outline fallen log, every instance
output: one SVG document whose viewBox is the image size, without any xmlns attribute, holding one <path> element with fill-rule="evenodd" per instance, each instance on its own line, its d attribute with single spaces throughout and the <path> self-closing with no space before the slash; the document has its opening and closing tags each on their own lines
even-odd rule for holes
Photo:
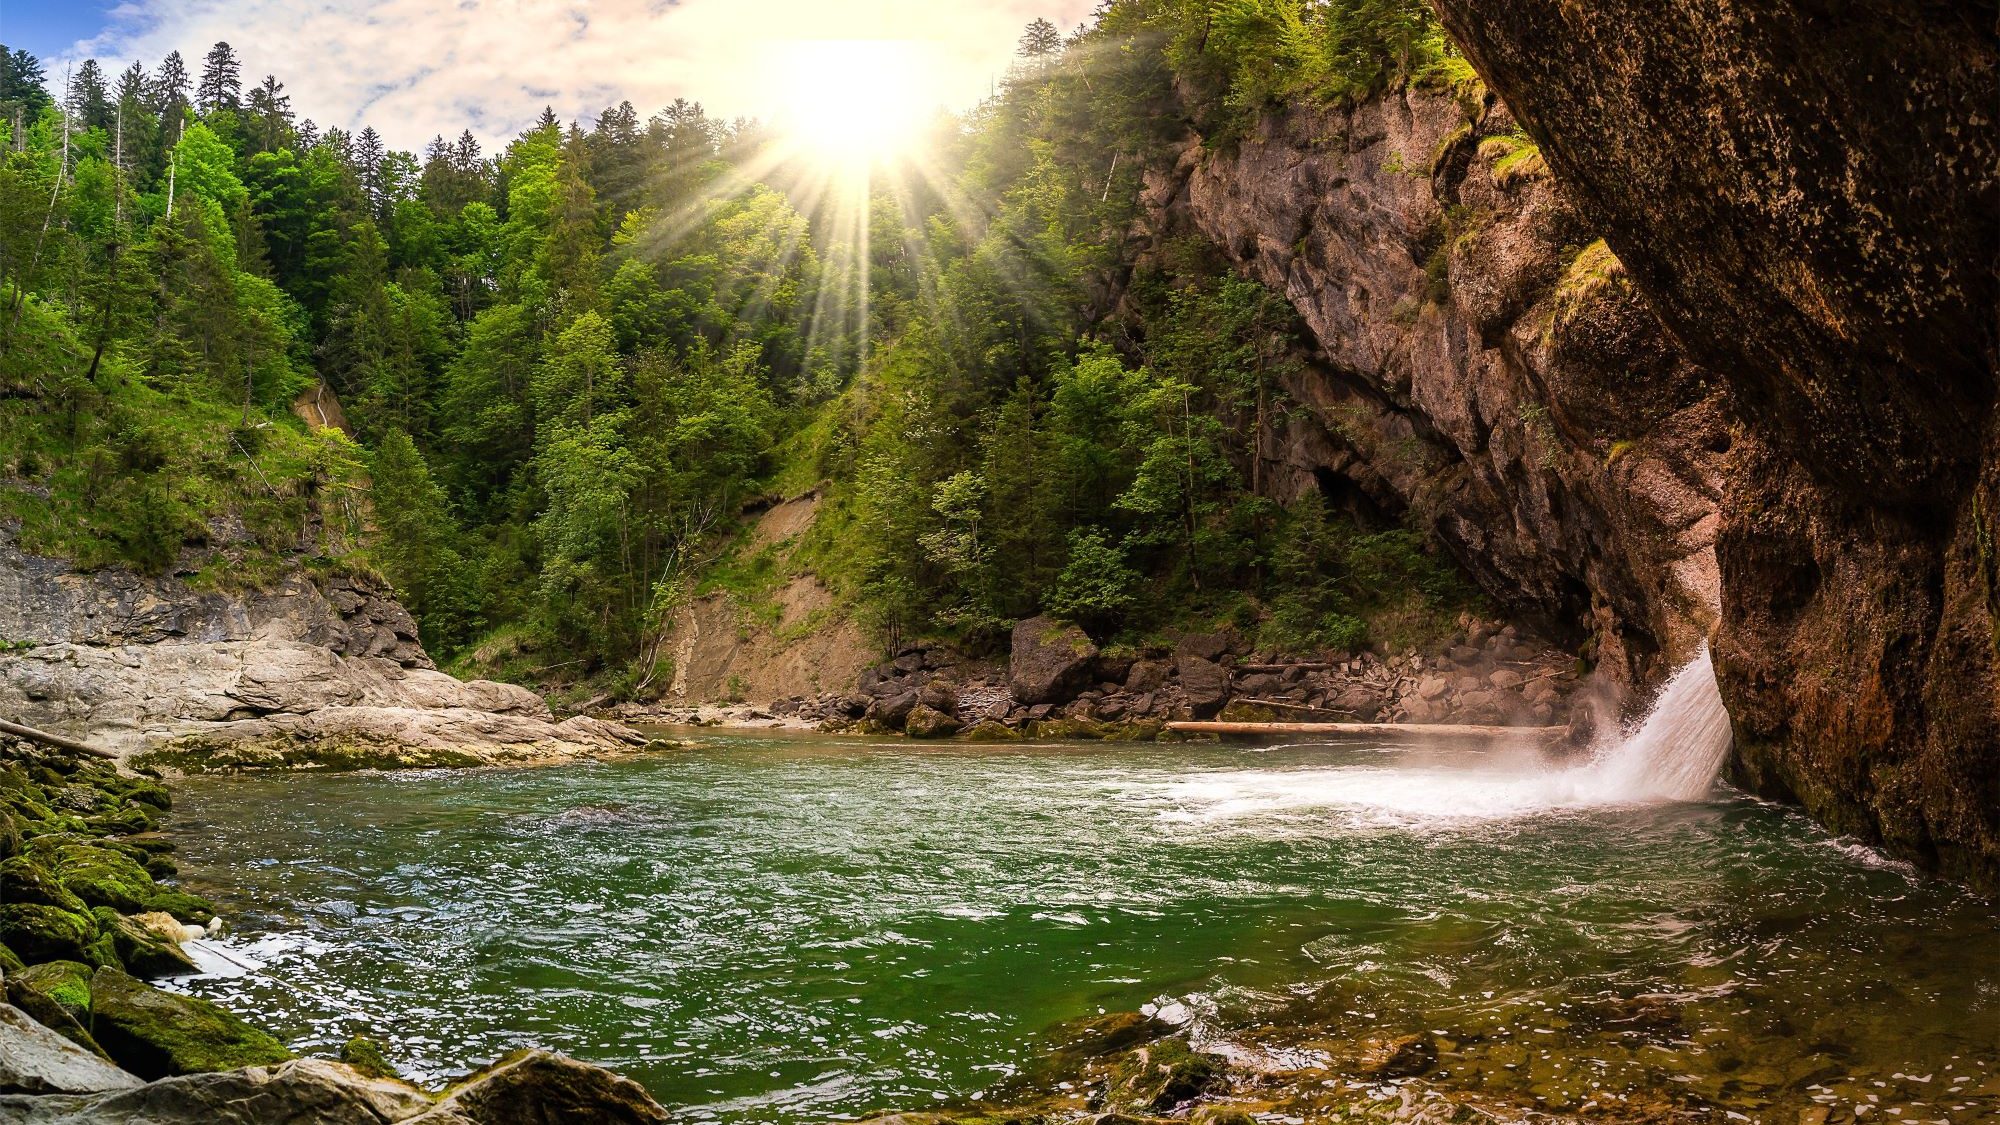
<svg viewBox="0 0 2000 1125">
<path fill-rule="evenodd" d="M 38 743 L 72 752 L 114 760 L 120 757 L 115 753 L 85 743 L 0 719 L 0 734 Z"/>
<path fill-rule="evenodd" d="M 1482 725 L 1338 722 L 1312 723 L 1288 722 L 1174 721 L 1166 724 L 1167 729 L 1180 732 L 1240 736 L 1311 734 L 1325 736 L 1405 738 L 1501 738 L 1524 737 L 1554 740 L 1563 736 L 1569 728 L 1557 726 L 1535 727 L 1515 727 Z"/>
</svg>

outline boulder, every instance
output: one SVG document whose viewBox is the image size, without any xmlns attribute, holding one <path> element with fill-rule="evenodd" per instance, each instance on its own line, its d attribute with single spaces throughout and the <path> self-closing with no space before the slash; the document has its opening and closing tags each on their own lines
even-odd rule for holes
<svg viewBox="0 0 2000 1125">
<path fill-rule="evenodd" d="M 544 1051 L 515 1052 L 451 1090 L 431 1110 L 410 1120 L 412 1125 L 550 1125 L 557 1122 L 588 1122 L 594 1125 L 651 1125 L 667 1121 L 666 1111 L 636 1083 L 604 1069 Z"/>
<path fill-rule="evenodd" d="M 1122 1059 L 1111 1069 L 1105 1100 L 1116 1110 L 1144 1113 L 1166 1112 L 1215 1088 L 1223 1079 L 1223 1067 L 1216 1057 L 1194 1051 L 1184 1039 L 1168 1038 L 1138 1048 Z"/>
<path fill-rule="evenodd" d="M 925 706 L 948 715 L 956 715 L 959 703 L 959 692 L 951 682 L 942 678 L 934 678 L 924 685 L 918 693 L 918 702 Z"/>
<path fill-rule="evenodd" d="M 0 1097 L 0 1121 L 10 1125 L 326 1125 L 369 1125 L 406 1120 L 431 1108 L 431 1099 L 404 1083 L 369 1078 L 341 1064 L 315 1059 L 298 1059 L 274 1065 L 249 1067 L 224 1072 L 172 1077 L 127 1089 L 86 1097 Z"/>
<path fill-rule="evenodd" d="M 1015 699 L 1026 704 L 1058 703 L 1068 698 L 1087 680 L 1098 649 L 1080 627 L 1042 616 L 1022 620 L 1014 627 L 1009 664 L 1009 680 Z"/>
<path fill-rule="evenodd" d="M 918 696 L 915 691 L 905 690 L 899 694 L 886 698 L 878 699 L 869 712 L 868 717 L 885 726 L 895 729 L 902 729 L 906 720 L 912 711 L 918 704 Z"/>
<path fill-rule="evenodd" d="M 94 967 L 77 962 L 57 961 L 34 965 L 9 974 L 6 980 L 6 1000 L 44 1026 L 53 1030 L 94 1054 L 102 1055 L 102 1049 L 86 1029 L 90 1016 L 89 982 Z"/>
<path fill-rule="evenodd" d="M 1228 671 L 1211 660 L 1191 655 L 1178 658 L 1178 669 L 1182 691 L 1191 710 L 1196 716 L 1204 718 L 1215 713 L 1229 697 L 1231 683 Z"/>
<path fill-rule="evenodd" d="M 905 733 L 913 738 L 926 739 L 945 738 L 959 731 L 960 725 L 954 717 L 927 704 L 919 703 L 910 712 L 906 718 L 904 726 Z"/>
<path fill-rule="evenodd" d="M 1366 688 L 1355 686 L 1344 689 L 1330 701 L 1331 708 L 1351 714 L 1356 721 L 1374 722 L 1382 710 L 1383 702 L 1379 694 Z"/>
<path fill-rule="evenodd" d="M 141 913 L 154 909 L 154 902 L 161 890 L 139 862 L 118 851 L 88 844 L 73 844 L 60 847 L 56 854 L 56 867 L 63 885 L 87 905 L 111 908 L 122 913 Z"/>
<path fill-rule="evenodd" d="M 0 903 L 17 904 L 37 904 L 57 908 L 78 914 L 86 909 L 86 903 L 63 884 L 62 880 L 39 855 L 18 855 L 0 862 Z"/>
<path fill-rule="evenodd" d="M 0 1004 L 0 1094 L 82 1094 L 139 1087 L 140 1080 L 36 1021 L 18 1007 Z"/>
<path fill-rule="evenodd" d="M 1238 640 L 1232 631 L 1223 630 L 1212 633 L 1183 635 L 1175 644 L 1175 658 L 1177 662 L 1187 658 L 1215 661 L 1232 649 Z"/>
<path fill-rule="evenodd" d="M 247 1066 L 270 1065 L 290 1059 L 290 1052 L 277 1040 L 217 1006 L 199 998 L 161 991 L 116 968 L 97 969 L 90 982 L 92 1033 L 114 1061 L 142 1077 L 152 1079 L 185 1074 L 212 1072 Z"/>
<path fill-rule="evenodd" d="M 82 913 L 40 903 L 8 902 L 0 906 L 0 941 L 30 963 L 61 960 L 88 961 L 93 960 L 91 948 L 98 936 L 93 919 Z"/>
<path fill-rule="evenodd" d="M 1144 693 L 1156 691 L 1166 682 L 1169 670 L 1167 662 L 1154 660 L 1141 660 L 1134 663 L 1126 676 L 1125 685 L 1127 690 L 1136 693 Z"/>
<path fill-rule="evenodd" d="M 112 951 L 123 968 L 134 976 L 150 979 L 192 975 L 201 971 L 195 962 L 181 949 L 179 939 L 167 939 L 146 924 L 106 907 L 98 907 L 92 913 L 102 936 L 110 941 Z"/>
</svg>

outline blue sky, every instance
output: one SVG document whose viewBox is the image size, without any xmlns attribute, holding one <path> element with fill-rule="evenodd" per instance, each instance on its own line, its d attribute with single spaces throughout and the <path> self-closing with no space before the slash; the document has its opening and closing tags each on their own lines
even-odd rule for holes
<svg viewBox="0 0 2000 1125">
<path fill-rule="evenodd" d="M 75 43 L 96 36 L 109 22 L 108 14 L 115 4 L 101 0 L 8 0 L 0 5 L 0 39 L 11 49 L 25 49 L 46 60 L 66 54 Z"/>
<path fill-rule="evenodd" d="M 179 50 L 194 71 L 212 43 L 226 38 L 240 55 L 246 86 L 270 72 L 285 83 L 295 110 L 323 127 L 372 125 L 396 147 L 417 150 L 434 134 L 455 135 L 467 126 L 491 144 L 512 137 L 549 104 L 564 119 L 587 118 L 627 97 L 644 116 L 682 96 L 701 101 L 716 116 L 780 116 L 799 85 L 772 60 L 796 40 L 908 40 L 930 60 L 927 101 L 960 110 L 977 102 L 1008 67 L 1021 27 L 1038 16 L 1072 28 L 1095 7 L 1095 0 L 117 0 L 0 0 L 0 40 L 41 56 L 52 84 L 59 84 L 65 63 L 93 56 L 113 74 L 135 59 L 150 68 L 170 50 Z"/>
</svg>

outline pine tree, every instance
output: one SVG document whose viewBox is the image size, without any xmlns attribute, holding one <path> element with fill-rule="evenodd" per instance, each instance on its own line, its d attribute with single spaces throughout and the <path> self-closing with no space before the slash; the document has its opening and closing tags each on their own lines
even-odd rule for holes
<svg viewBox="0 0 2000 1125">
<path fill-rule="evenodd" d="M 319 128 L 311 118 L 306 118 L 299 123 L 295 130 L 296 143 L 301 150 L 308 150 L 319 144 L 320 136 Z"/>
<path fill-rule="evenodd" d="M 382 172 L 382 163 L 387 152 L 380 136 L 370 125 L 356 135 L 353 153 L 354 167 L 370 210 L 379 219 L 386 214 L 386 201 Z"/>
<path fill-rule="evenodd" d="M 54 102 L 45 88 L 45 78 L 41 62 L 27 50 L 19 49 L 10 52 L 0 44 L 0 120 L 11 127 L 18 146 L 22 137 L 22 126 L 34 120 L 41 110 Z"/>
<path fill-rule="evenodd" d="M 288 146 L 292 139 L 291 123 L 293 118 L 289 97 L 283 93 L 284 85 L 268 74 L 249 95 L 250 133 L 255 151 L 272 152 Z"/>
<path fill-rule="evenodd" d="M 190 79 L 183 59 L 178 51 L 172 51 L 164 59 L 154 75 L 149 94 L 150 108 L 164 120 L 171 120 L 177 116 L 179 110 L 189 105 Z"/>
<path fill-rule="evenodd" d="M 212 114 L 222 110 L 234 111 L 240 108 L 242 87 L 239 62 L 232 47 L 224 40 L 215 44 L 206 57 L 203 71 L 196 93 L 196 100 L 204 114 Z"/>
<path fill-rule="evenodd" d="M 1017 56 L 1028 59 L 1038 59 L 1057 53 L 1062 47 L 1061 35 L 1055 25 L 1044 18 L 1038 18 L 1029 23 L 1018 41 Z"/>
<path fill-rule="evenodd" d="M 77 69 L 71 79 L 66 107 L 80 129 L 102 128 L 108 131 L 112 128 L 115 111 L 102 69 L 95 59 L 86 59 Z"/>
</svg>

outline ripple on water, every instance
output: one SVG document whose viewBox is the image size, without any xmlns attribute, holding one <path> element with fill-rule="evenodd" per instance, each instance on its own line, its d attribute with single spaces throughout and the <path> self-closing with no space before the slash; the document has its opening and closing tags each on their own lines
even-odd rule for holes
<svg viewBox="0 0 2000 1125">
<path fill-rule="evenodd" d="M 2000 952 L 1989 906 L 1814 829 L 1799 816 L 1726 794 L 1706 803 L 1649 806 L 1607 799 L 1521 755 L 1313 747 L 1011 747 L 989 752 L 799 740 L 712 739 L 693 754 L 551 770 L 190 780 L 177 791 L 184 872 L 215 890 L 239 925 L 229 945 L 263 970 L 194 984 L 313 1050 L 365 1030 L 393 1042 L 397 1063 L 432 1081 L 527 1042 L 549 1045 L 632 1072 L 690 1120 L 794 1122 L 966 1094 L 1033 1063 L 1043 1029 L 1081 1014 L 1154 1005 L 1248 1060 L 1319 1057 L 1329 1035 L 1436 1029 L 1453 1044 L 1439 1064 L 1449 1081 L 1571 1105 L 1672 1085 L 1744 1110 L 1843 1097 L 1992 1099 L 2000 998 L 1986 974 Z"/>
</svg>

